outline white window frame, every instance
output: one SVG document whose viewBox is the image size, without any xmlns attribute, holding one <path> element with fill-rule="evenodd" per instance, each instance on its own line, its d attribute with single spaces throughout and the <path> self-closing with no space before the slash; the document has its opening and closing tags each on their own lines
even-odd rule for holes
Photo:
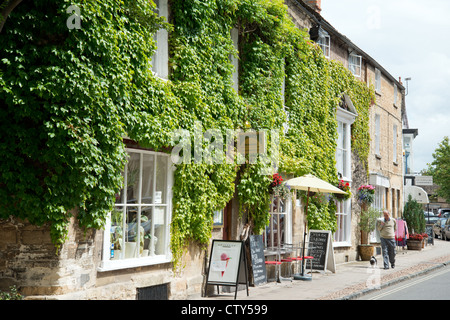
<svg viewBox="0 0 450 320">
<path fill-rule="evenodd" d="M 337 227 L 336 231 L 333 236 L 334 238 L 333 247 L 348 247 L 352 246 L 351 235 L 351 222 L 352 218 L 351 209 L 351 199 L 341 201 L 336 201 L 336 205 L 337 209 L 336 214 L 337 223 Z"/>
<path fill-rule="evenodd" d="M 338 106 L 336 114 L 336 119 L 338 123 L 338 138 L 336 152 L 335 156 L 336 160 L 336 167 L 338 171 L 341 175 L 340 178 L 351 185 L 352 178 L 351 169 L 351 126 L 355 120 L 356 116 L 355 114 L 339 107 Z M 351 234 L 352 208 L 351 199 L 348 200 L 336 202 L 337 210 L 336 214 L 337 224 L 337 229 L 333 236 L 334 238 L 333 247 L 348 247 L 352 245 Z M 342 168 L 343 173 L 338 170 Z"/>
<path fill-rule="evenodd" d="M 331 46 L 331 41 L 330 37 L 325 31 L 321 32 L 317 41 L 318 44 L 321 48 L 325 57 L 328 59 L 330 59 Z"/>
<path fill-rule="evenodd" d="M 381 71 L 377 68 L 375 68 L 375 89 L 377 93 L 381 94 Z"/>
<path fill-rule="evenodd" d="M 380 147 L 381 139 L 381 115 L 379 114 L 375 114 L 375 142 L 374 140 L 375 148 L 375 155 L 379 157 L 381 157 Z"/>
<path fill-rule="evenodd" d="M 136 153 L 140 154 L 140 172 L 142 175 L 143 165 L 143 155 L 147 154 L 159 156 L 167 157 L 167 179 L 164 203 L 160 203 L 144 204 L 140 203 L 126 204 L 117 204 L 118 207 L 138 207 L 142 206 L 149 207 L 165 207 L 165 214 L 164 218 L 165 222 L 164 239 L 158 239 L 158 241 L 164 241 L 164 254 L 124 259 L 111 259 L 111 243 L 110 239 L 111 221 L 111 214 L 107 216 L 105 227 L 103 234 L 103 241 L 102 260 L 97 271 L 106 271 L 145 266 L 172 262 L 172 254 L 170 250 L 170 227 L 172 208 L 172 197 L 173 177 L 175 168 L 171 160 L 170 155 L 162 153 L 138 149 L 125 148 L 128 153 Z M 124 175 L 124 184 L 126 187 L 127 171 L 127 166 L 126 164 Z M 156 170 L 153 170 L 153 181 L 156 181 Z M 139 190 L 142 190 L 143 180 L 139 179 L 140 183 Z M 140 230 L 140 222 L 137 222 L 137 229 Z M 155 187 L 153 187 L 153 198 L 155 198 Z M 156 160 L 154 162 L 156 169 Z"/>
<path fill-rule="evenodd" d="M 339 107 L 338 106 L 336 115 L 336 119 L 338 123 L 338 136 L 337 147 L 335 156 L 336 162 L 336 168 L 340 174 L 342 175 L 341 179 L 348 181 L 352 181 L 351 168 L 351 126 L 355 120 L 356 115 Z M 343 155 L 346 154 L 345 163 L 340 160 L 344 159 Z M 343 152 L 342 153 L 342 157 L 339 156 L 339 151 Z M 341 128 L 345 131 L 339 132 L 339 128 Z M 339 171 L 341 167 L 343 172 Z"/>
<path fill-rule="evenodd" d="M 232 81 L 233 85 L 232 86 L 237 93 L 239 90 L 239 58 L 234 55 L 230 55 L 230 59 L 232 64 L 234 68 L 232 75 Z M 233 44 L 234 50 L 236 50 L 239 54 L 239 30 L 236 28 L 232 28 L 230 34 Z"/>
<path fill-rule="evenodd" d="M 398 127 L 395 123 L 393 126 L 393 160 L 394 164 L 397 164 L 398 156 L 397 147 L 398 147 L 397 143 L 398 139 Z"/>
<path fill-rule="evenodd" d="M 152 70 L 153 74 L 163 80 L 167 80 L 169 76 L 169 69 L 168 65 L 169 59 L 168 36 L 168 31 L 164 29 L 159 29 L 154 36 L 157 48 L 152 58 Z M 169 10 L 168 5 L 168 0 L 154 0 L 157 8 L 158 15 L 166 18 L 166 22 L 168 19 L 168 14 Z"/>
<path fill-rule="evenodd" d="M 355 77 L 361 77 L 362 63 L 362 57 L 363 56 L 352 53 L 349 54 L 348 67 L 349 69 Z"/>
</svg>

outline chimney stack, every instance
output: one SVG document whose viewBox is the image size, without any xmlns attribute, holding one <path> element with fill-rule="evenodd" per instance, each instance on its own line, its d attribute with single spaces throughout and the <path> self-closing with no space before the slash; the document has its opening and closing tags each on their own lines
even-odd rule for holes
<svg viewBox="0 0 450 320">
<path fill-rule="evenodd" d="M 320 14 L 321 10 L 321 0 L 304 0 L 304 1 L 309 7 L 313 8 L 316 12 Z"/>
</svg>

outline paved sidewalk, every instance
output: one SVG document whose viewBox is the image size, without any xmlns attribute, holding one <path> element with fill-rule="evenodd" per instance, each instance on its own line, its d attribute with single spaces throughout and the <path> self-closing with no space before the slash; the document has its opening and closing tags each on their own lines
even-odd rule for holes
<svg viewBox="0 0 450 320">
<path fill-rule="evenodd" d="M 377 256 L 378 264 L 377 268 L 372 268 L 369 262 L 358 261 L 336 265 L 336 273 L 313 273 L 312 281 L 293 280 L 293 281 L 272 282 L 256 287 L 249 287 L 249 294 L 248 298 L 244 289 L 237 292 L 237 300 L 337 300 L 341 299 L 348 300 L 357 298 L 362 295 L 390 285 L 431 271 L 444 266 L 450 262 L 450 243 L 436 238 L 433 245 L 429 245 L 420 251 L 416 251 L 399 248 L 397 252 L 395 269 L 384 270 L 381 255 Z M 214 296 L 200 298 L 206 300 L 234 300 L 234 293 L 222 293 Z"/>
</svg>

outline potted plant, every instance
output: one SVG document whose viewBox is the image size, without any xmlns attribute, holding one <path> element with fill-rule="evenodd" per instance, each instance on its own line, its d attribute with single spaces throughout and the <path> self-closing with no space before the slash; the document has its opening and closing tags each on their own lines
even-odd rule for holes
<svg viewBox="0 0 450 320">
<path fill-rule="evenodd" d="M 408 250 L 416 250 L 420 251 L 422 249 L 423 237 L 421 234 L 413 233 L 414 234 L 410 234 L 408 239 L 407 242 L 407 246 Z"/>
<path fill-rule="evenodd" d="M 420 204 L 409 195 L 404 207 L 403 216 L 407 224 L 409 229 L 414 233 L 420 234 L 425 232 L 426 223 L 425 216 L 423 213 L 422 205 Z"/>
<path fill-rule="evenodd" d="M 374 254 L 374 245 L 369 244 L 369 240 L 368 239 L 369 233 L 375 230 L 377 219 L 381 216 L 381 212 L 377 209 L 370 206 L 365 211 L 364 209 L 361 213 L 359 225 L 361 232 L 361 244 L 359 247 L 359 253 L 362 261 L 369 261 Z"/>
</svg>

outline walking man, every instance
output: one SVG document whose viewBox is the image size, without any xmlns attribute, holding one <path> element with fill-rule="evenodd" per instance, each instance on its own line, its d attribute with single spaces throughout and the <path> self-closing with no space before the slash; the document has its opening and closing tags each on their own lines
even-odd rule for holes
<svg viewBox="0 0 450 320">
<path fill-rule="evenodd" d="M 395 232 L 397 229 L 397 225 L 396 220 L 392 218 L 387 210 L 383 210 L 384 219 L 378 220 L 377 225 L 378 230 L 380 231 L 380 235 L 382 251 L 384 265 L 384 269 L 389 269 L 389 262 L 392 268 L 396 267 L 395 266 L 395 257 L 396 253 L 395 238 Z"/>
</svg>

